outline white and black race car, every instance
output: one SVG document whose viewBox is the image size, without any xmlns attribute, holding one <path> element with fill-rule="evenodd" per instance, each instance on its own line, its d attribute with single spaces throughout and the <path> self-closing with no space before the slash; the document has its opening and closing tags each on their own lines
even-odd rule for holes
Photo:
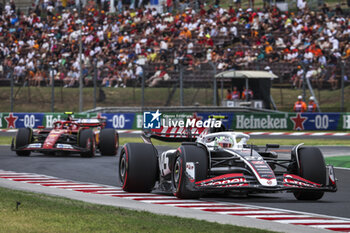
<svg viewBox="0 0 350 233">
<path fill-rule="evenodd" d="M 182 128 L 178 129 L 163 129 L 157 132 L 149 132 L 143 134 L 144 143 L 128 143 L 123 146 L 120 153 L 119 174 L 123 190 L 130 192 L 151 192 L 155 187 L 164 191 L 172 192 L 176 197 L 185 199 L 199 198 L 201 194 L 213 192 L 231 192 L 235 191 L 247 193 L 268 193 L 285 191 L 292 192 L 298 200 L 319 200 L 325 192 L 336 192 L 337 189 L 333 166 L 326 165 L 321 151 L 315 147 L 307 147 L 300 144 L 294 147 L 291 152 L 291 157 L 287 159 L 278 158 L 277 153 L 268 148 L 279 148 L 277 144 L 268 144 L 262 151 L 256 146 L 247 144 L 250 135 L 237 132 L 224 131 L 211 133 L 211 129 L 205 129 L 200 132 L 196 129 L 189 130 Z M 151 138 L 167 141 L 183 142 L 177 149 L 170 149 L 160 154 L 151 142 Z"/>
</svg>

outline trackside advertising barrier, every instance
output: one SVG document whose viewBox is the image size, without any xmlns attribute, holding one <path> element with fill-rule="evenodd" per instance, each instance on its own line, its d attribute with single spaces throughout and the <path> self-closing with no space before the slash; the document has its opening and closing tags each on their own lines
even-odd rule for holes
<svg viewBox="0 0 350 233">
<path fill-rule="evenodd" d="M 255 113 L 223 112 L 211 113 L 213 112 L 203 112 L 193 113 L 185 112 L 181 113 L 161 112 L 161 118 L 166 120 L 164 122 L 169 123 L 185 119 L 206 121 L 210 115 L 219 115 L 228 117 L 222 121 L 226 128 L 242 131 L 251 130 L 279 130 L 283 131 L 288 130 L 308 131 L 319 130 L 350 130 L 350 113 Z M 60 120 L 65 120 L 67 116 L 63 113 L 0 113 L 0 128 L 5 129 L 11 129 L 27 127 L 36 128 L 40 125 L 48 128 L 52 127 L 53 122 Z M 142 129 L 143 123 L 143 113 L 103 113 L 99 115 L 107 118 L 107 128 L 123 129 Z M 72 116 L 75 118 L 90 118 L 97 117 L 98 113 L 82 114 L 77 113 Z"/>
</svg>

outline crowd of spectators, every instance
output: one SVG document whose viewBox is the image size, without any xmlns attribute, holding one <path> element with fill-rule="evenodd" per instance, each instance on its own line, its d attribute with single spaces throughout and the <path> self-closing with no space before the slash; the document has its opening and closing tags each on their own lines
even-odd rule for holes
<svg viewBox="0 0 350 233">
<path fill-rule="evenodd" d="M 267 6 L 263 9 L 220 8 L 220 4 L 205 6 L 198 1 L 197 10 L 181 0 L 181 11 L 172 8 L 172 3 L 178 1 L 169 1 L 163 14 L 152 8 L 146 9 L 140 0 L 132 6 L 119 6 L 116 13 L 109 14 L 105 1 L 84 1 L 84 6 L 76 6 L 74 1 L 33 1 L 33 6 L 28 13 L 19 11 L 13 2 L 8 3 L 0 8 L 0 71 L 5 79 L 13 74 L 15 81 L 27 85 L 50 85 L 50 77 L 63 82 L 66 88 L 76 86 L 81 74 L 84 78 L 84 85 L 91 85 L 94 73 L 104 86 L 113 87 L 125 87 L 131 83 L 137 83 L 145 72 L 145 67 L 154 65 L 154 69 L 147 71 L 146 78 L 150 78 L 161 67 L 169 72 L 177 71 L 180 63 L 187 71 L 196 72 L 201 71 L 200 65 L 211 62 L 215 65 L 218 72 L 227 69 L 247 69 L 252 64 L 259 63 L 268 64 L 274 72 L 276 65 L 284 63 L 295 69 L 295 73 L 289 73 L 294 86 L 300 87 L 304 73 L 317 85 L 321 86 L 324 81 L 329 81 L 334 89 L 338 84 L 335 68 L 340 60 L 350 61 L 350 16 L 344 15 L 341 6 L 332 9 L 325 4 L 317 11 L 310 11 L 305 3 L 295 12 L 281 12 L 276 7 Z M 80 30 L 82 45 L 82 63 L 80 66 Z M 149 81 L 150 86 L 156 86 L 157 82 Z M 167 80 L 177 78 L 168 74 Z"/>
</svg>

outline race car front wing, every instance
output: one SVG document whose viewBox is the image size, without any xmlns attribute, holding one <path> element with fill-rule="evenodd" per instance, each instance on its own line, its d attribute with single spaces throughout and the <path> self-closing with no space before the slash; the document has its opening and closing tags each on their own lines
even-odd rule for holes
<svg viewBox="0 0 350 233">
<path fill-rule="evenodd" d="M 61 143 L 57 143 L 51 148 L 44 148 L 42 147 L 42 143 L 31 143 L 24 146 L 23 147 L 15 148 L 14 143 L 12 140 L 11 146 L 11 150 L 14 151 L 28 151 L 43 152 L 41 153 L 48 152 L 57 152 L 61 151 L 70 152 L 83 153 L 88 152 L 91 150 L 86 148 L 80 147 L 76 145 Z"/>
<path fill-rule="evenodd" d="M 294 174 L 284 174 L 280 176 L 277 176 L 277 185 L 271 186 L 265 186 L 259 183 L 255 177 L 246 175 L 242 173 L 233 173 L 217 176 L 212 178 L 199 181 L 196 182 L 192 179 L 190 174 L 188 174 L 188 185 L 191 190 L 204 191 L 232 190 L 238 190 L 245 191 L 243 190 L 260 191 L 267 192 L 290 191 L 302 190 L 319 191 L 336 192 L 337 190 L 335 175 L 333 166 L 327 166 L 328 174 L 328 180 L 325 184 L 321 184 L 310 181 L 299 176 Z"/>
</svg>

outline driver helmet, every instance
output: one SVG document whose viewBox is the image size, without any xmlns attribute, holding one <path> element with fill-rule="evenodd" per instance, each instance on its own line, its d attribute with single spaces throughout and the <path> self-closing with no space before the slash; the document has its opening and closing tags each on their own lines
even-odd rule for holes
<svg viewBox="0 0 350 233">
<path fill-rule="evenodd" d="M 216 146 L 223 148 L 231 148 L 233 145 L 234 144 L 232 139 L 229 137 L 223 136 L 219 136 L 221 137 L 216 137 L 215 142 Z"/>
</svg>

